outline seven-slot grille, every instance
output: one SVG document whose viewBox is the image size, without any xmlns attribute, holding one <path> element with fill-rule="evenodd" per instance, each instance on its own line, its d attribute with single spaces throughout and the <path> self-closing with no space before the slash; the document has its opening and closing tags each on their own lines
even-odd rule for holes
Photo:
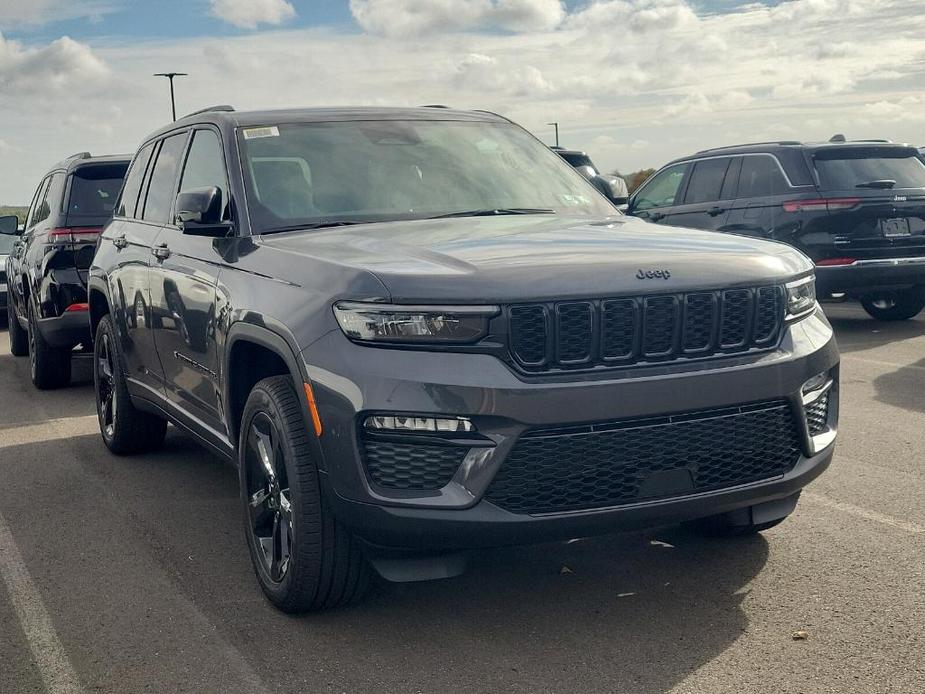
<svg viewBox="0 0 925 694">
<path fill-rule="evenodd" d="M 776 345 L 783 323 L 783 298 L 780 286 L 759 287 L 637 297 L 586 300 L 512 306 L 509 310 L 510 351 L 514 360 L 527 371 L 544 371 L 605 365 L 619 365 L 707 356 L 721 353 L 771 348 Z"/>
<path fill-rule="evenodd" d="M 520 437 L 486 492 L 486 499 L 511 512 L 537 514 L 604 508 L 656 498 L 686 495 L 780 477 L 792 469 L 800 456 L 799 436 L 790 403 L 779 401 L 713 411 L 678 414 L 642 420 L 610 422 L 558 429 L 530 431 Z"/>
</svg>

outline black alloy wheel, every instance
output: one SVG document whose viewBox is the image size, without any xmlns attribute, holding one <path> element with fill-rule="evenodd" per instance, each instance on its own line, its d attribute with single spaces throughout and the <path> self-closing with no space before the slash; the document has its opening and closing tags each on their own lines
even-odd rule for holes
<svg viewBox="0 0 925 694">
<path fill-rule="evenodd" d="M 117 390 L 115 382 L 114 352 L 110 334 L 106 332 L 100 336 L 100 344 L 96 351 L 95 365 L 96 369 L 97 410 L 102 434 L 107 441 L 111 441 L 114 436 L 116 424 L 117 402 Z"/>
<path fill-rule="evenodd" d="M 251 421 L 247 435 L 244 455 L 246 491 L 249 514 L 249 530 L 264 571 L 273 583 L 281 583 L 289 569 L 293 539 L 292 506 L 287 472 L 279 432 L 275 424 L 265 412 L 258 412 Z"/>
</svg>

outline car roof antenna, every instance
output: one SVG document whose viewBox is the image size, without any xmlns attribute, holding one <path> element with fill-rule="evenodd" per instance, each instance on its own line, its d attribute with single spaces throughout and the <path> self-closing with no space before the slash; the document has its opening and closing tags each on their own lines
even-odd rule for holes
<svg viewBox="0 0 925 694">
<path fill-rule="evenodd" d="M 839 133 L 832 136 L 829 140 L 829 142 L 836 143 L 842 143 L 846 142 L 846 138 L 844 134 Z"/>
</svg>

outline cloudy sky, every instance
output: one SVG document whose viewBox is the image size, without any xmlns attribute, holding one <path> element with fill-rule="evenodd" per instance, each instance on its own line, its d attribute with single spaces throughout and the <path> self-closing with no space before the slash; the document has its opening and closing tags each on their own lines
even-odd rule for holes
<svg viewBox="0 0 925 694">
<path fill-rule="evenodd" d="M 210 104 L 231 103 L 239 109 L 288 106 L 439 103 L 500 111 L 551 143 L 550 121 L 559 121 L 562 144 L 587 150 L 602 168 L 626 171 L 659 164 L 696 149 L 739 141 L 774 139 L 826 139 L 837 131 L 855 138 L 882 137 L 925 144 L 925 17 L 921 0 L 289 0 L 0 0 L 0 204 L 27 204 L 43 171 L 65 155 L 87 149 L 95 153 L 130 152 L 144 135 L 170 119 L 167 83 L 151 73 L 172 70 L 191 73 L 177 83 L 177 109 L 182 114 Z"/>
</svg>

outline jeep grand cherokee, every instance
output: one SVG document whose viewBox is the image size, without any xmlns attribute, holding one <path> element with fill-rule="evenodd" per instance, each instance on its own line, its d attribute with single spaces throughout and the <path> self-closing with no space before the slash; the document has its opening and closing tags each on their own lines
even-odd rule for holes
<svg viewBox="0 0 925 694">
<path fill-rule="evenodd" d="M 731 146 L 708 150 L 673 161 L 655 174 L 629 199 L 628 213 L 658 223 L 750 235 L 790 243 L 807 254 L 815 263 L 820 295 L 845 294 L 858 299 L 868 314 L 879 320 L 905 320 L 916 316 L 925 306 L 925 163 L 916 148 L 882 140 L 848 141 L 840 135 L 825 143 L 776 142 Z"/>
<path fill-rule="evenodd" d="M 774 526 L 793 511 L 801 489 L 824 470 L 832 457 L 838 410 L 838 355 L 832 331 L 814 298 L 812 262 L 788 245 L 727 235 L 656 227 L 622 215 L 559 157 L 518 126 L 489 113 L 434 109 L 322 109 L 241 113 L 224 106 L 190 115 L 149 136 L 134 157 L 112 222 L 105 229 L 91 270 L 90 295 L 97 407 L 103 442 L 118 455 L 159 446 L 168 419 L 238 466 L 245 534 L 259 583 L 273 604 L 289 612 L 337 606 L 360 597 L 373 567 L 393 581 L 442 577 L 461 570 L 465 549 L 581 536 L 686 520 L 720 535 L 752 533 Z"/>
</svg>

